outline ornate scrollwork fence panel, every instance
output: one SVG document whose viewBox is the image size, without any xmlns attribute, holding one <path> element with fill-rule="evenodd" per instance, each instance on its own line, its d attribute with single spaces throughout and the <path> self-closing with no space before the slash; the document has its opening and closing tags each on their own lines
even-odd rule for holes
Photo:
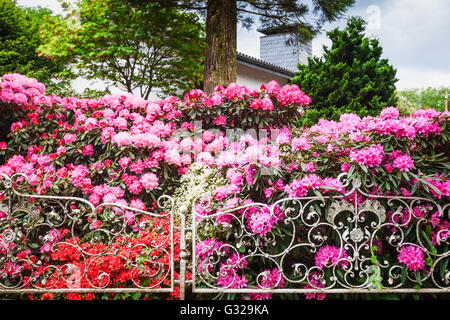
<svg viewBox="0 0 450 320">
<path fill-rule="evenodd" d="M 122 205 L 111 203 L 103 203 L 96 206 L 84 199 L 76 197 L 27 194 L 29 187 L 26 175 L 16 174 L 11 177 L 0 173 L 0 293 L 68 293 L 72 292 L 91 293 L 174 292 L 174 203 L 171 197 L 163 196 L 158 199 L 158 207 L 166 209 L 164 213 L 153 213 Z"/>
<path fill-rule="evenodd" d="M 450 204 L 439 204 L 429 198 L 377 195 L 367 192 L 369 186 L 362 186 L 359 180 L 347 181 L 343 175 L 341 180 L 349 191 L 342 195 L 279 199 L 274 204 L 252 203 L 204 216 L 195 209 L 211 203 L 194 203 L 191 216 L 193 225 L 185 227 L 186 208 L 174 208 L 174 200 L 166 195 L 159 198 L 158 205 L 165 212 L 153 213 L 113 203 L 94 204 L 79 197 L 28 194 L 29 186 L 25 175 L 17 174 L 10 177 L 0 173 L 0 293 L 72 293 L 116 293 L 149 292 L 172 293 L 177 282 L 180 286 L 181 298 L 184 298 L 186 284 L 192 283 L 192 293 L 237 293 L 250 294 L 293 293 L 352 293 L 425 292 L 450 293 L 449 248 Z M 180 253 L 179 280 L 175 280 L 174 231 L 180 232 L 179 243 Z M 187 260 L 186 244 L 192 240 L 191 260 Z M 192 267 L 192 280 L 187 280 L 185 272 Z M 181 215 L 175 224 L 175 213 Z M 250 216 L 255 226 L 249 227 Z"/>
<path fill-rule="evenodd" d="M 324 195 L 320 197 L 284 198 L 272 204 L 254 203 L 206 215 L 199 213 L 212 204 L 206 196 L 198 198 L 193 205 L 192 225 L 193 233 L 193 293 L 252 293 L 259 294 L 282 293 L 414 293 L 450 293 L 449 248 L 450 232 L 449 228 L 450 204 L 440 205 L 429 198 L 380 195 L 367 192 L 372 186 L 363 186 L 359 180 L 347 181 L 343 174 L 340 178 L 348 191 L 342 195 Z M 250 215 L 255 222 L 276 224 L 266 233 L 256 231 L 248 226 Z"/>
</svg>

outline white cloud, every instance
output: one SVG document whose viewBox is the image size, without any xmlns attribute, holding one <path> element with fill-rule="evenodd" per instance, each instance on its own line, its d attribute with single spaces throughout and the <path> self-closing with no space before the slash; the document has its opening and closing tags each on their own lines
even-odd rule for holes
<svg viewBox="0 0 450 320">
<path fill-rule="evenodd" d="M 450 30 L 450 1 L 446 0 L 393 0 L 386 1 L 381 9 L 381 26 L 378 32 L 379 39 L 384 51 L 384 55 L 396 66 L 418 67 L 423 68 L 450 72 L 450 65 L 448 62 L 448 53 L 450 50 L 450 42 L 448 36 L 448 30 Z"/>
<path fill-rule="evenodd" d="M 254 30 L 249 30 L 242 28 L 238 26 L 237 35 L 237 51 L 247 54 L 251 56 L 259 58 L 260 56 L 260 41 L 259 39 L 262 34 Z"/>
<path fill-rule="evenodd" d="M 327 37 L 325 33 L 318 36 L 312 40 L 312 52 L 313 56 L 317 56 L 318 57 L 322 56 L 324 52 L 323 47 L 324 46 L 325 46 L 329 48 L 331 47 L 332 41 Z"/>
<path fill-rule="evenodd" d="M 61 5 L 59 1 L 55 0 L 41 0 L 37 1 L 33 0 L 17 0 L 17 4 L 24 7 L 34 7 L 38 6 L 43 7 L 50 9 L 55 13 L 57 14 L 61 14 L 63 13 Z M 65 2 L 70 2 L 74 0 L 69 0 Z"/>
<path fill-rule="evenodd" d="M 450 72 L 444 72 L 432 70 L 424 70 L 419 68 L 409 67 L 402 67 L 397 69 L 397 78 L 400 79 L 396 84 L 397 89 L 401 90 L 405 89 L 414 88 L 441 87 L 450 87 Z"/>
</svg>

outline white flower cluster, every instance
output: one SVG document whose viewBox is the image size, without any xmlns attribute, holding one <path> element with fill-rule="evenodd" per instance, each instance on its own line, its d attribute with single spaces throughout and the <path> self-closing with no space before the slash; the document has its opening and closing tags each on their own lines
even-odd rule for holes
<svg viewBox="0 0 450 320">
<path fill-rule="evenodd" d="M 179 209 L 180 207 L 184 206 L 188 207 L 187 220 L 192 208 L 193 201 L 202 196 L 210 194 L 218 187 L 227 185 L 228 183 L 227 179 L 221 175 L 216 168 L 210 168 L 200 163 L 193 163 L 189 168 L 188 172 L 182 176 L 180 186 L 175 191 L 173 196 L 175 208 Z"/>
</svg>

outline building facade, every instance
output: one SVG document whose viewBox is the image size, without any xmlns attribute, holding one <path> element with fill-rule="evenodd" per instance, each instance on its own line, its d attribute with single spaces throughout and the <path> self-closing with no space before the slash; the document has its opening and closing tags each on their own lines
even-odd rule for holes
<svg viewBox="0 0 450 320">
<path fill-rule="evenodd" d="M 281 86 L 286 85 L 294 75 L 299 63 L 304 64 L 308 64 L 308 58 L 312 56 L 312 46 L 311 42 L 301 43 L 294 39 L 291 32 L 277 29 L 257 29 L 264 35 L 260 37 L 260 57 L 256 58 L 239 52 L 237 54 L 237 83 L 252 89 L 259 89 L 262 84 L 274 80 L 278 82 Z"/>
</svg>

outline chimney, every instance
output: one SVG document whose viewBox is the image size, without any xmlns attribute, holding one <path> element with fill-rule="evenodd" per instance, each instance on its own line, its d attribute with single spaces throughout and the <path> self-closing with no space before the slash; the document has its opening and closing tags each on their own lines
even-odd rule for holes
<svg viewBox="0 0 450 320">
<path fill-rule="evenodd" d="M 297 71 L 299 63 L 304 64 L 308 64 L 308 58 L 312 56 L 312 45 L 311 41 L 305 43 L 301 43 L 296 40 L 294 34 L 296 30 L 296 26 L 284 26 L 280 27 L 275 27 L 256 30 L 264 34 L 265 35 L 260 37 L 260 59 L 278 66 L 280 66 L 292 71 Z"/>
</svg>

